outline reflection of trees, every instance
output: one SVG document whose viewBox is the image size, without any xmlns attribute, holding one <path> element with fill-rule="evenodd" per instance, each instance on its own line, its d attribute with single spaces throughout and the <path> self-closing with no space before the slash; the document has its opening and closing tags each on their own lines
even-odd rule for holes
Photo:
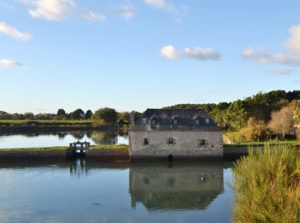
<svg viewBox="0 0 300 223">
<path fill-rule="evenodd" d="M 77 131 L 79 132 L 71 132 L 70 134 L 75 138 L 78 140 L 80 140 L 84 138 L 85 134 L 85 132 Z"/>
<path fill-rule="evenodd" d="M 96 144 L 100 145 L 107 144 L 116 144 L 117 142 L 117 135 L 115 133 L 111 132 L 93 132 L 91 137 L 92 139 L 95 143 Z"/>
<path fill-rule="evenodd" d="M 207 166 L 201 165 L 186 165 L 182 166 L 175 165 L 171 168 L 167 166 L 158 165 L 154 166 L 148 166 L 139 165 L 137 166 L 132 166 L 129 173 L 130 181 L 130 191 L 133 208 L 139 202 L 143 203 L 145 207 L 151 210 L 159 210 L 163 209 L 170 210 L 193 209 L 205 209 L 219 194 L 223 192 L 223 165 L 213 165 Z"/>
<path fill-rule="evenodd" d="M 68 136 L 68 133 L 64 132 L 58 132 L 57 134 L 59 139 L 64 139 L 67 134 Z"/>
</svg>

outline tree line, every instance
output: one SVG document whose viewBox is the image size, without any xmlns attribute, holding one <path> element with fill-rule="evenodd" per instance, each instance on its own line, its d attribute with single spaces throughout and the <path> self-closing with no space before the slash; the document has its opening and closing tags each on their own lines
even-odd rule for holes
<svg viewBox="0 0 300 223">
<path fill-rule="evenodd" d="M 90 109 L 85 112 L 79 108 L 73 111 L 74 112 L 67 113 L 64 109 L 60 108 L 56 113 L 38 113 L 40 114 L 26 113 L 22 114 L 16 113 L 11 114 L 4 111 L 0 111 L 0 120 L 90 120 L 94 123 L 98 125 L 106 125 L 118 123 L 129 124 L 129 112 L 118 112 L 112 108 L 101 108 L 93 113 Z"/>
<path fill-rule="evenodd" d="M 228 132 L 235 133 L 231 135 L 237 141 L 242 141 L 263 140 L 274 137 L 286 138 L 288 136 L 292 136 L 298 133 L 300 138 L 300 132 L 296 129 L 300 124 L 300 109 L 299 105 L 300 95 L 300 91 L 292 91 L 288 92 L 280 90 L 265 93 L 261 92 L 258 93 L 253 96 L 231 102 L 227 102 L 204 104 L 179 104 L 167 107 L 165 108 L 192 109 L 201 109 L 207 112 L 213 119 L 219 127 Z"/>
</svg>

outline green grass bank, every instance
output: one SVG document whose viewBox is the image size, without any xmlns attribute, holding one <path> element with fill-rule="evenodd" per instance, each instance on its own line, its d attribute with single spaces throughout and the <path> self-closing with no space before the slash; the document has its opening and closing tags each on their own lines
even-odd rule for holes
<svg viewBox="0 0 300 223">
<path fill-rule="evenodd" d="M 234 182 L 236 193 L 236 198 L 233 211 L 234 215 L 233 222 L 238 223 L 296 223 L 300 222 L 300 151 L 289 145 L 266 145 L 263 150 L 259 150 L 254 153 L 250 151 L 249 155 L 238 160 L 234 168 Z"/>
</svg>

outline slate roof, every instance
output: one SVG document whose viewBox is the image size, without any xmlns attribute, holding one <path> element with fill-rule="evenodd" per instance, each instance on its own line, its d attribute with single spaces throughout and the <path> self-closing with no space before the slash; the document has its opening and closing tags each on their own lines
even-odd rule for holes
<svg viewBox="0 0 300 223">
<path fill-rule="evenodd" d="M 207 113 L 202 110 L 198 109 L 147 109 L 142 115 L 141 117 L 136 117 L 135 113 L 131 113 L 131 126 L 130 131 L 140 131 L 155 130 L 159 131 L 163 130 L 166 131 L 170 130 L 187 131 L 195 130 L 196 131 L 222 131 L 214 122 Z"/>
</svg>

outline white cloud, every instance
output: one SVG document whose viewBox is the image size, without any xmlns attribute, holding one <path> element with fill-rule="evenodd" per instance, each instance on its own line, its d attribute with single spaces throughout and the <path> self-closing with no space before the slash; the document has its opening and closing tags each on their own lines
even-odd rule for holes
<svg viewBox="0 0 300 223">
<path fill-rule="evenodd" d="M 129 20 L 134 17 L 136 13 L 136 9 L 134 5 L 130 4 L 117 4 L 112 7 L 113 11 L 116 15 L 120 16 L 126 20 Z"/>
<path fill-rule="evenodd" d="M 83 17 L 88 21 L 93 22 L 103 22 L 107 20 L 106 16 L 100 13 L 95 13 L 91 11 L 87 11 L 84 15 Z"/>
<path fill-rule="evenodd" d="M 168 46 L 164 46 L 160 51 L 160 54 L 165 57 L 169 59 L 178 59 L 180 57 L 180 53 L 175 47 L 171 45 L 166 45 Z"/>
<path fill-rule="evenodd" d="M 274 75 L 281 75 L 285 76 L 290 75 L 293 71 L 294 73 L 294 69 L 292 69 L 288 67 L 280 67 L 282 68 L 275 69 L 270 72 Z"/>
<path fill-rule="evenodd" d="M 284 45 L 287 51 L 288 56 L 291 60 L 291 61 L 295 63 L 300 64 L 300 25 L 296 25 L 298 26 L 293 26 L 289 29 L 289 33 L 290 35 Z"/>
<path fill-rule="evenodd" d="M 144 0 L 144 3 L 156 8 L 162 8 L 166 6 L 166 0 Z"/>
<path fill-rule="evenodd" d="M 18 62 L 6 59 L 0 59 L 0 67 L 18 67 L 22 66 L 22 64 Z"/>
<path fill-rule="evenodd" d="M 22 0 L 20 1 L 31 6 L 31 7 L 28 11 L 30 15 L 34 18 L 38 18 L 43 19 L 50 21 L 58 21 L 62 20 L 71 14 L 75 6 L 75 3 L 71 0 Z"/>
<path fill-rule="evenodd" d="M 26 41 L 30 40 L 32 38 L 31 34 L 24 32 L 19 31 L 15 28 L 9 25 L 3 21 L 0 21 L 0 33 L 4 34 L 11 37 L 19 40 Z"/>
<path fill-rule="evenodd" d="M 189 9 L 188 7 L 182 4 L 183 5 L 175 5 L 171 3 L 170 3 L 166 0 L 144 0 L 144 3 L 156 9 L 164 10 L 165 11 L 172 14 L 179 16 L 185 15 Z"/>
<path fill-rule="evenodd" d="M 280 53 L 274 54 L 270 54 L 267 50 L 263 49 L 256 50 L 250 47 L 250 48 L 245 49 L 242 54 L 243 57 L 247 59 L 251 59 L 254 60 L 259 63 L 274 63 L 287 64 L 288 62 L 288 60 L 286 56 Z"/>
<path fill-rule="evenodd" d="M 185 48 L 184 51 L 185 56 L 196 59 L 201 60 L 219 60 L 221 56 L 219 53 L 210 48 L 196 48 L 192 49 L 188 48 Z"/>
</svg>

